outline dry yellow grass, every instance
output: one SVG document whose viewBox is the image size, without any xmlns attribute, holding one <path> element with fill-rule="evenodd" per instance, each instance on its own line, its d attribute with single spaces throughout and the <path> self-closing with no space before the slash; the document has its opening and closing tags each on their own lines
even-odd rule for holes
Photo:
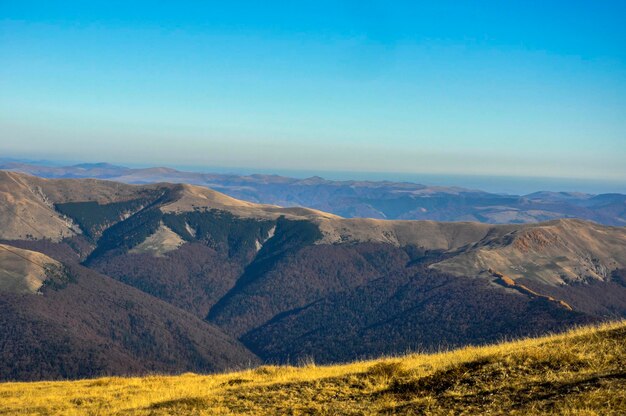
<svg viewBox="0 0 626 416">
<path fill-rule="evenodd" d="M 304 365 L 300 367 L 285 367 L 264 366 L 260 368 L 216 375 L 155 376 L 128 378 L 117 377 L 75 381 L 0 384 L 0 414 L 123 415 L 157 415 L 190 414 L 198 415 L 267 414 L 328 414 L 364 415 L 373 414 L 507 414 L 626 415 L 626 321 L 594 327 L 580 328 L 564 334 L 504 343 L 485 347 L 472 347 L 436 354 L 420 354 L 330 366 Z"/>
</svg>

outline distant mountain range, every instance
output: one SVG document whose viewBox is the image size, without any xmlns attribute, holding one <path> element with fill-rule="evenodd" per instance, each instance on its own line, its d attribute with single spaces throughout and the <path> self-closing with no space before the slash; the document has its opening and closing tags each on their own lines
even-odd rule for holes
<svg viewBox="0 0 626 416">
<path fill-rule="evenodd" d="M 0 163 L 0 169 L 16 171 L 47 178 L 89 178 L 104 179 L 133 184 L 143 184 L 163 182 L 184 183 L 205 186 L 241 200 L 259 203 L 313 208 L 349 218 L 361 218 L 451 221 L 472 221 L 496 224 L 530 223 L 562 218 L 580 218 L 608 225 L 626 225 L 626 194 L 603 194 L 597 195 L 569 192 L 537 192 L 522 196 L 497 194 L 455 187 L 427 186 L 413 183 L 381 181 L 333 181 L 315 177 L 300 179 L 274 175 L 237 175 L 185 172 L 163 167 L 156 168 L 134 169 L 102 163 L 77 165 L 62 167 L 33 163 L 24 163 L 8 160 Z"/>
<path fill-rule="evenodd" d="M 207 372 L 256 365 L 262 362 L 294 362 L 312 357 L 316 362 L 327 363 L 388 354 L 490 342 L 502 339 L 559 330 L 573 325 L 626 316 L 626 227 L 607 226 L 579 219 L 561 219 L 529 224 L 498 224 L 345 218 L 316 209 L 246 202 L 202 186 L 163 182 L 138 185 L 95 179 L 47 179 L 16 172 L 0 170 L 0 379 L 27 380 L 157 372 Z M 420 187 L 412 184 L 336 183 L 314 178 L 306 180 L 256 176 L 232 178 L 234 182 L 250 180 L 252 184 L 283 182 L 308 190 L 349 189 L 391 195 L 391 187 Z M 92 164 L 67 169 L 118 173 L 122 168 Z M 585 200 L 581 195 L 539 194 L 540 200 Z M 152 169 L 152 175 L 203 175 Z M 437 190 L 462 200 L 467 190 Z M 128 170 L 125 182 L 137 181 L 137 170 Z"/>
</svg>

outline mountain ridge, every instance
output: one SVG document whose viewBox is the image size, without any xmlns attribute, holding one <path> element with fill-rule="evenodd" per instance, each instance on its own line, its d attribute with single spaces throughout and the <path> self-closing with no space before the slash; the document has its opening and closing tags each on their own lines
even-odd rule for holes
<svg viewBox="0 0 626 416">
<path fill-rule="evenodd" d="M 137 169 L 96 165 L 90 168 L 40 166 L 33 164 L 0 161 L 0 168 L 24 172 L 44 177 L 91 178 L 110 179 L 122 182 L 140 184 L 163 182 L 187 183 L 209 187 L 241 200 L 272 205 L 308 207 L 348 218 L 367 217 L 382 219 L 403 219 L 449 221 L 475 221 L 489 223 L 521 223 L 538 222 L 559 218 L 578 217 L 609 225 L 626 225 L 626 194 L 607 194 L 595 195 L 571 192 L 537 192 L 522 196 L 491 193 L 457 187 L 428 186 L 407 182 L 347 180 L 335 181 L 315 177 L 302 179 L 273 175 L 254 174 L 246 176 L 231 174 L 199 173 L 178 171 L 170 168 L 143 168 Z"/>
</svg>

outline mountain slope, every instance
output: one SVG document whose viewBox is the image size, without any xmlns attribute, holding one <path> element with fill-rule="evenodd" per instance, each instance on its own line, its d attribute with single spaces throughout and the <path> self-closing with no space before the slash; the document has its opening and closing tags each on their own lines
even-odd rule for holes
<svg viewBox="0 0 626 416">
<path fill-rule="evenodd" d="M 137 415 L 195 414 L 199 415 L 230 414 L 268 415 L 294 413 L 300 414 L 508 414 L 515 415 L 538 414 L 583 414 L 594 415 L 623 414 L 626 410 L 626 326 L 623 322 L 595 328 L 582 328 L 565 334 L 533 339 L 529 339 L 478 348 L 474 347 L 431 355 L 412 355 L 332 366 L 273 367 L 265 366 L 252 370 L 210 376 L 189 374 L 174 377 L 154 376 L 143 378 L 107 378 L 58 383 L 0 383 L 0 413 L 53 413 L 61 415 L 99 413 Z"/>
<path fill-rule="evenodd" d="M 3 335 L 0 345 L 0 380 L 31 380 L 92 377 L 105 375 L 144 374 L 154 372 L 181 373 L 187 371 L 213 372 L 255 364 L 259 360 L 239 343 L 215 327 L 166 303 L 83 267 L 70 265 L 67 269 L 68 276 L 65 281 L 44 287 L 41 295 L 27 295 L 0 291 L 0 331 Z"/>
<path fill-rule="evenodd" d="M 480 344 L 513 337 L 532 336 L 577 324 L 592 322 L 598 318 L 564 308 L 551 302 L 493 288 L 489 282 L 481 279 L 457 278 L 416 267 L 408 270 L 393 270 L 358 287 L 331 294 L 299 308 L 294 308 L 277 315 L 265 323 L 244 333 L 240 338 L 245 345 L 266 361 L 283 363 L 296 362 L 312 357 L 319 363 L 342 362 L 410 351 L 431 351 L 470 344 Z"/>
<path fill-rule="evenodd" d="M 61 269 L 61 263 L 41 253 L 35 251 L 22 249 L 10 246 L 4 244 L 0 244 L 0 292 L 32 294 L 37 293 L 42 286 L 48 281 L 51 281 L 54 277 Z"/>
<path fill-rule="evenodd" d="M 55 211 L 52 205 L 40 191 L 40 188 L 36 188 L 28 181 L 31 177 L 15 173 L 0 171 L 0 238 L 13 239 L 49 238 L 56 241 L 76 234 L 76 231 L 70 222 L 63 218 L 59 213 Z"/>
</svg>

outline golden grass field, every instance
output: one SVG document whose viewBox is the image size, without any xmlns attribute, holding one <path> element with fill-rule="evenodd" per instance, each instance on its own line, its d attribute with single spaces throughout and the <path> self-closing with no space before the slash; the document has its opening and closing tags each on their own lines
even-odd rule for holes
<svg viewBox="0 0 626 416">
<path fill-rule="evenodd" d="M 117 377 L 73 381 L 0 384 L 0 414 L 35 415 L 184 415 L 281 414 L 296 415 L 443 414 L 505 414 L 626 415 L 626 321 L 594 327 L 579 328 L 564 334 L 522 340 L 483 347 L 471 347 L 435 354 L 419 354 L 332 366 L 265 366 L 254 369 L 215 375 L 184 374 L 179 376 Z"/>
</svg>

